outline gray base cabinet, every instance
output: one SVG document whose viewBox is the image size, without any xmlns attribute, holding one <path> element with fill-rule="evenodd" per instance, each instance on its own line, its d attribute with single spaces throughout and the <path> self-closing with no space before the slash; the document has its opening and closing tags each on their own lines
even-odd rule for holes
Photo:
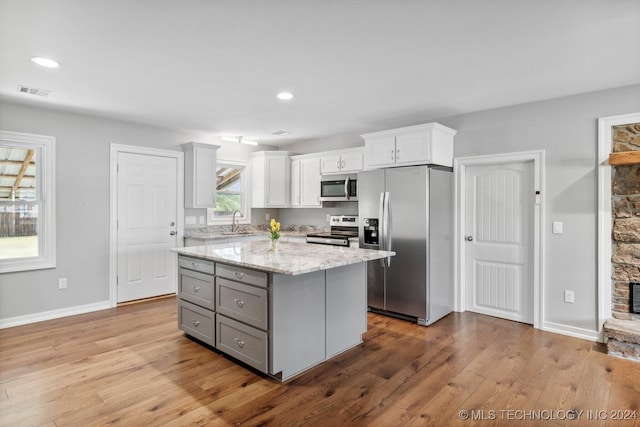
<svg viewBox="0 0 640 427">
<path fill-rule="evenodd" d="M 257 369 L 262 372 L 267 373 L 268 365 L 268 336 L 267 332 L 251 327 L 222 315 L 218 314 L 216 322 L 217 339 L 216 340 L 216 348 L 237 359 Z"/>
<path fill-rule="evenodd" d="M 211 311 L 190 303 L 181 299 L 179 302 L 179 328 L 188 334 L 212 346 L 215 346 L 215 313 Z"/>
<path fill-rule="evenodd" d="M 362 342 L 362 335 L 366 330 L 366 264 L 362 263 L 300 275 L 288 275 L 271 273 L 188 257 L 179 255 L 179 328 L 189 335 L 200 340 L 262 372 L 284 381 Z"/>
</svg>

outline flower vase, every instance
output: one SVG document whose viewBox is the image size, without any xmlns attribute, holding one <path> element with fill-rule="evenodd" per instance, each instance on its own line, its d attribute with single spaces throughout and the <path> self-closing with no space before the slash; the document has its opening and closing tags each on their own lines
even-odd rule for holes
<svg viewBox="0 0 640 427">
<path fill-rule="evenodd" d="M 278 247 L 279 239 L 271 239 L 270 242 L 269 251 L 272 252 L 276 252 L 278 251 Z"/>
</svg>

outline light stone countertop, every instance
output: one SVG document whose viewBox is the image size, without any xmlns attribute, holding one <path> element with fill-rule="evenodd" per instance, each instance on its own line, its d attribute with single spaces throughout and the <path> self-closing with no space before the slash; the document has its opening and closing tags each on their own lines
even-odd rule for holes
<svg viewBox="0 0 640 427">
<path fill-rule="evenodd" d="M 375 250 L 306 243 L 279 242 L 277 252 L 269 251 L 270 241 L 250 241 L 177 248 L 171 250 L 179 254 L 274 273 L 293 275 L 299 275 L 382 258 L 395 255 L 395 252 L 379 251 Z"/>
<path fill-rule="evenodd" d="M 193 232 L 185 233 L 185 238 L 196 240 L 211 241 L 234 238 L 238 238 L 256 236 L 263 236 L 267 240 L 269 236 L 269 232 L 265 231 L 242 231 L 237 233 L 227 232 L 218 233 L 212 232 Z M 308 231 L 281 231 L 281 237 L 304 237 L 307 235 Z"/>
</svg>

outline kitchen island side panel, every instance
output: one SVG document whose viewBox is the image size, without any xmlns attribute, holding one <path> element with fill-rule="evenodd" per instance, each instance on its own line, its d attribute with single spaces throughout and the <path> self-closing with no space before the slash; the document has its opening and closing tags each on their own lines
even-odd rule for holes
<svg viewBox="0 0 640 427">
<path fill-rule="evenodd" d="M 328 359 L 357 345 L 362 342 L 362 335 L 367 329 L 367 319 L 366 262 L 347 266 L 326 270 L 326 358 Z"/>
<path fill-rule="evenodd" d="M 271 332 L 270 336 L 271 364 L 269 372 L 273 375 L 280 374 L 283 381 L 325 360 L 325 271 L 318 271 L 297 276 L 278 274 L 272 274 L 271 296 L 270 300 Z"/>
</svg>

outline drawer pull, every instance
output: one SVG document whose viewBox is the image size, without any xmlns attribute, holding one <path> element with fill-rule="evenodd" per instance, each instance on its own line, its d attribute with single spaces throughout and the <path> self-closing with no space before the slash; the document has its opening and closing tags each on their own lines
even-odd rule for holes
<svg viewBox="0 0 640 427">
<path fill-rule="evenodd" d="M 245 341 L 241 340 L 237 338 L 234 339 L 237 345 L 241 348 L 243 348 L 245 344 Z"/>
<path fill-rule="evenodd" d="M 244 277 L 244 273 L 239 272 L 235 271 L 237 272 L 234 272 L 235 276 L 239 279 L 242 279 Z"/>
<path fill-rule="evenodd" d="M 246 303 L 242 300 L 240 300 L 236 298 L 234 300 L 237 306 L 238 305 L 241 309 L 245 304 Z"/>
<path fill-rule="evenodd" d="M 200 287 L 199 286 L 195 286 L 195 285 L 191 288 L 193 288 L 193 291 L 197 293 L 200 289 Z"/>
<path fill-rule="evenodd" d="M 199 264 L 194 262 L 192 262 L 192 267 L 194 268 L 198 268 L 199 266 Z"/>
<path fill-rule="evenodd" d="M 194 326 L 197 327 L 199 326 L 200 322 L 199 320 L 192 320 Z"/>
</svg>

